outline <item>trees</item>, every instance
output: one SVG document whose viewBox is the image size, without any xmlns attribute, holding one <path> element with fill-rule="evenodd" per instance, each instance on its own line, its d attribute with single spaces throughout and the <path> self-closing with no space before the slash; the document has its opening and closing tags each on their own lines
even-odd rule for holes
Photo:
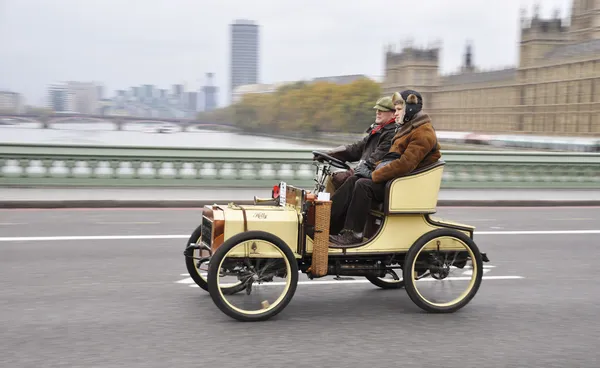
<svg viewBox="0 0 600 368">
<path fill-rule="evenodd" d="M 208 122 L 218 124 L 232 124 L 233 114 L 233 110 L 232 106 L 228 106 L 228 107 L 217 109 L 207 112 L 201 112 L 197 115 L 197 119 L 204 122 Z"/>
<path fill-rule="evenodd" d="M 310 133 L 323 132 L 338 132 L 361 133 L 374 121 L 375 115 L 373 107 L 377 99 L 381 97 L 381 90 L 379 84 L 367 78 L 362 78 L 346 85 L 324 82 L 309 83 L 299 82 L 282 86 L 274 93 L 265 93 L 247 94 L 243 96 L 242 100 L 228 108 L 214 111 L 210 115 L 230 118 L 230 122 L 248 131 L 277 133 L 290 132 Z"/>
</svg>

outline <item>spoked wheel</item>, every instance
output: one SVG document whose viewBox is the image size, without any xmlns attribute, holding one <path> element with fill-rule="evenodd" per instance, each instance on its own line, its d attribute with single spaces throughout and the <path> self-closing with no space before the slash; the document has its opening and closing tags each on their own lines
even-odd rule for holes
<svg viewBox="0 0 600 368">
<path fill-rule="evenodd" d="M 214 302 L 221 311 L 233 318 L 240 321 L 261 321 L 266 320 L 280 313 L 291 300 L 297 288 L 298 276 L 298 264 L 291 249 L 284 241 L 270 233 L 259 231 L 248 231 L 234 236 L 227 240 L 216 250 L 211 259 L 208 275 L 208 289 Z M 245 288 L 245 292 L 234 295 L 227 295 L 223 288 L 230 284 L 242 282 Z"/>
<path fill-rule="evenodd" d="M 403 288 L 405 285 L 404 280 L 393 270 L 387 270 L 386 277 L 382 278 L 373 276 L 366 276 L 367 279 L 373 284 L 383 289 L 396 289 Z"/>
<path fill-rule="evenodd" d="M 403 271 L 403 276 L 406 283 L 406 291 L 413 302 L 422 309 L 429 312 L 446 313 L 456 312 L 470 302 L 477 292 L 481 284 L 483 273 L 482 257 L 476 243 L 465 234 L 456 230 L 448 229 L 438 229 L 425 234 L 412 245 L 407 254 Z"/>
<path fill-rule="evenodd" d="M 194 249 L 191 257 L 186 256 L 185 261 L 186 267 L 189 274 L 193 281 L 203 290 L 208 291 L 207 274 L 212 254 L 210 250 L 204 249 Z M 188 240 L 185 246 L 186 248 L 191 244 L 199 244 L 201 237 L 201 230 L 202 226 L 200 224 L 194 231 Z M 246 286 L 240 282 L 224 289 L 224 293 L 233 294 L 243 290 Z"/>
</svg>

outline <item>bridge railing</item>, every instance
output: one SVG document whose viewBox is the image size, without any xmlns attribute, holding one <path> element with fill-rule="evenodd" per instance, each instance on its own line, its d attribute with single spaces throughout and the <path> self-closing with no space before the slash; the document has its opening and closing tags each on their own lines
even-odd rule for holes
<svg viewBox="0 0 600 368">
<path fill-rule="evenodd" d="M 54 145 L 0 144 L 0 186 L 86 186 L 195 187 L 270 187 L 281 179 L 302 187 L 312 188 L 314 172 L 311 150 L 223 149 L 123 147 Z M 443 158 L 446 162 L 442 184 L 444 188 L 600 188 L 600 153 L 579 153 L 467 151 L 443 151 Z"/>
</svg>

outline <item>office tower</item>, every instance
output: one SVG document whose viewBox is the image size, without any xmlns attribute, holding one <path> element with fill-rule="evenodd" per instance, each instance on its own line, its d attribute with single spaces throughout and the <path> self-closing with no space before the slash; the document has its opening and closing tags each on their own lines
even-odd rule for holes
<svg viewBox="0 0 600 368">
<path fill-rule="evenodd" d="M 98 87 L 94 82 L 88 82 L 70 81 L 66 83 L 68 90 L 74 94 L 74 108 L 77 113 L 86 114 L 97 114 L 99 105 Z"/>
<path fill-rule="evenodd" d="M 204 111 L 211 111 L 217 108 L 217 87 L 213 85 L 213 81 L 212 79 L 214 75 L 213 73 L 206 73 L 206 85 L 202 87 L 204 98 Z"/>
<path fill-rule="evenodd" d="M 153 98 L 154 89 L 154 85 L 149 84 L 145 84 L 144 86 L 143 84 L 143 98 L 148 100 L 148 101 L 152 98 Z"/>
<path fill-rule="evenodd" d="M 24 104 L 23 102 L 24 100 L 22 95 L 18 93 L 10 91 L 6 91 L 0 90 L 0 113 L 13 113 L 20 114 L 24 112 L 23 106 Z"/>
<path fill-rule="evenodd" d="M 131 87 L 132 98 L 133 96 L 135 101 L 141 97 L 140 87 L 134 86 L 135 87 Z"/>
<path fill-rule="evenodd" d="M 186 95 L 186 99 L 185 104 L 186 109 L 190 111 L 191 112 L 198 112 L 198 93 L 194 91 L 189 91 L 191 92 L 185 92 L 184 95 Z"/>
<path fill-rule="evenodd" d="M 76 112 L 75 101 L 75 93 L 69 89 L 67 85 L 63 84 L 58 84 L 54 85 L 50 85 L 48 91 L 48 102 L 47 107 L 56 112 Z"/>
<path fill-rule="evenodd" d="M 230 41 L 230 97 L 233 98 L 233 92 L 236 87 L 243 85 L 259 83 L 259 26 L 252 21 L 244 20 L 236 20 L 230 27 L 231 40 Z"/>
<path fill-rule="evenodd" d="M 172 92 L 173 96 L 181 97 L 183 95 L 184 91 L 184 86 L 181 84 L 174 84 L 172 87 Z"/>
</svg>

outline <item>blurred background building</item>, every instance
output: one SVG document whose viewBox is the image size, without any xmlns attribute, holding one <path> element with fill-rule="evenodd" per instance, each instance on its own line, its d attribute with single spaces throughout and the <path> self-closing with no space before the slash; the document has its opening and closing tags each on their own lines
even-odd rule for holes
<svg viewBox="0 0 600 368">
<path fill-rule="evenodd" d="M 0 113 L 13 114 L 20 114 L 24 112 L 24 100 L 22 95 L 16 92 L 0 90 Z"/>
<path fill-rule="evenodd" d="M 47 107 L 52 111 L 56 112 L 60 112 L 71 113 L 76 112 L 75 101 L 75 91 L 71 90 L 66 82 L 65 84 L 58 84 L 50 85 L 48 89 L 48 94 Z"/>
<path fill-rule="evenodd" d="M 230 86 L 231 100 L 233 100 L 234 91 L 238 86 L 255 84 L 259 83 L 259 26 L 252 21 L 246 20 L 236 20 L 230 27 L 231 36 L 230 49 Z"/>
<path fill-rule="evenodd" d="M 244 95 L 253 94 L 269 94 L 277 92 L 278 89 L 284 86 L 289 85 L 296 83 L 297 82 L 276 82 L 278 83 L 264 84 L 252 84 L 237 86 L 234 90 L 232 96 L 232 102 L 233 104 L 237 103 L 241 101 Z"/>
<path fill-rule="evenodd" d="M 344 75 L 319 77 L 308 80 L 291 81 L 279 82 L 267 84 L 263 83 L 251 84 L 238 86 L 233 90 L 232 103 L 234 104 L 240 102 L 245 94 L 269 94 L 277 92 L 282 87 L 299 83 L 309 84 L 323 82 L 342 85 L 351 83 L 361 79 L 369 79 L 378 83 L 381 82 L 379 77 L 373 76 L 369 76 L 362 74 L 356 74 L 352 75 Z"/>
<path fill-rule="evenodd" d="M 202 88 L 204 99 L 204 107 L 203 111 L 208 112 L 217 109 L 217 94 L 218 90 L 214 83 L 213 79 L 214 73 L 206 73 L 206 84 Z"/>
<path fill-rule="evenodd" d="M 184 84 L 174 84 L 171 89 L 159 88 L 152 84 L 145 84 L 115 91 L 115 96 L 105 99 L 103 86 L 90 82 L 75 82 L 71 81 L 48 86 L 47 107 L 54 112 L 58 112 L 97 115 L 111 115 L 168 118 L 195 118 L 200 109 L 200 100 L 199 91 L 187 91 Z M 217 96 L 209 95 L 209 102 L 214 100 Z"/>
<path fill-rule="evenodd" d="M 386 51 L 383 90 L 386 95 L 408 88 L 413 88 L 422 92 L 424 100 L 424 107 L 431 116 L 437 129 L 493 133 L 509 132 L 554 135 L 600 135 L 600 0 L 573 0 L 570 21 L 561 19 L 557 12 L 552 19 L 540 19 L 537 6 L 531 19 L 523 12 L 520 22 L 519 61 L 517 67 L 488 71 L 479 71 L 475 65 L 472 45 L 468 44 L 465 51 L 463 65 L 459 73 L 448 75 L 439 75 L 439 46 L 422 49 L 408 46 L 397 52 L 390 46 Z"/>
</svg>

